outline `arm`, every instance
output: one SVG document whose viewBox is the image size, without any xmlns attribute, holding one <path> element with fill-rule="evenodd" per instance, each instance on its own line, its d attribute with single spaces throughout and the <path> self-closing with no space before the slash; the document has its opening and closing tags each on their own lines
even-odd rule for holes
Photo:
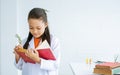
<svg viewBox="0 0 120 75">
<path fill-rule="evenodd" d="M 23 46 L 19 45 L 14 48 L 15 60 L 14 65 L 15 63 L 16 68 L 21 69 L 21 67 L 19 66 L 21 62 L 20 60 L 20 56 L 17 54 L 16 50 L 17 50 Z"/>
<path fill-rule="evenodd" d="M 51 49 L 52 49 L 54 54 L 56 58 L 56 60 L 46 60 L 41 58 L 41 63 L 40 68 L 46 70 L 54 70 L 58 69 L 60 60 L 60 45 L 58 39 L 54 38 L 52 38 L 51 41 Z"/>
<path fill-rule="evenodd" d="M 23 61 L 21 57 L 18 61 L 18 62 L 15 61 L 14 63 L 15 67 L 21 70 L 22 70 Z"/>
<path fill-rule="evenodd" d="M 14 52 L 15 56 L 15 60 L 17 64 L 20 58 L 19 53 L 18 55 L 16 51 L 20 48 L 22 48 L 22 46 L 20 45 L 16 46 L 15 46 L 13 54 Z"/>
<path fill-rule="evenodd" d="M 17 54 L 16 50 L 19 50 L 17 49 L 22 48 L 22 45 L 19 45 L 14 48 L 15 59 L 14 63 L 15 67 L 21 70 L 22 68 L 23 63 L 23 59 Z M 23 45 L 23 40 L 22 43 Z"/>
</svg>

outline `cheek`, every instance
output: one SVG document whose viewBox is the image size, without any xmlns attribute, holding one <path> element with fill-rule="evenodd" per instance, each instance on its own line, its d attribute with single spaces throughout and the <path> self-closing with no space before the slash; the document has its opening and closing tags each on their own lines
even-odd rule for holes
<svg viewBox="0 0 120 75">
<path fill-rule="evenodd" d="M 30 32 L 32 33 L 32 30 L 30 28 L 29 31 Z"/>
<path fill-rule="evenodd" d="M 34 31 L 30 29 L 29 32 L 33 33 Z"/>
<path fill-rule="evenodd" d="M 43 34 L 45 30 L 44 29 L 38 32 L 40 33 L 38 34 L 42 35 Z"/>
</svg>

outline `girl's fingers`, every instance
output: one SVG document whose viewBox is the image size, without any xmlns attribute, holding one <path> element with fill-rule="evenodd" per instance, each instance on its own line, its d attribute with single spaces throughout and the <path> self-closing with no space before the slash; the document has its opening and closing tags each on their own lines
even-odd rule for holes
<svg viewBox="0 0 120 75">
<path fill-rule="evenodd" d="M 18 48 L 23 48 L 21 44 L 20 45 L 19 43 Z"/>
<path fill-rule="evenodd" d="M 16 51 L 17 50 L 20 48 L 23 48 L 22 45 L 19 45 L 15 46 L 14 50 Z"/>
<path fill-rule="evenodd" d="M 26 56 L 28 56 L 28 49 L 25 53 Z"/>
<path fill-rule="evenodd" d="M 25 55 L 29 57 L 29 56 L 31 52 L 31 50 L 29 48 L 25 53 Z"/>
<path fill-rule="evenodd" d="M 38 51 L 36 50 L 33 51 L 37 54 L 38 54 Z"/>
<path fill-rule="evenodd" d="M 17 47 L 16 45 L 14 49 L 18 49 L 18 45 Z"/>
</svg>

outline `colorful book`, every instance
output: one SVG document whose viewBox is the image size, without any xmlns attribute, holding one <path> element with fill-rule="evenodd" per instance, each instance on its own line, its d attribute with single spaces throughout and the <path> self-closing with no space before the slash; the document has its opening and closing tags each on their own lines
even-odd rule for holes
<svg viewBox="0 0 120 75">
<path fill-rule="evenodd" d="M 120 75 L 120 67 L 117 67 L 112 69 L 102 68 L 94 68 L 94 72 L 93 73 L 99 74 L 110 75 L 119 74 Z"/>
<path fill-rule="evenodd" d="M 115 74 L 119 74 L 120 72 L 120 63 L 116 62 L 103 62 L 105 63 L 96 64 L 94 69 L 93 73 L 100 74 L 111 75 Z"/>
<path fill-rule="evenodd" d="M 94 66 L 97 68 L 109 68 L 109 69 L 113 68 L 120 67 L 120 63 L 116 62 L 103 62 L 105 63 L 101 63 Z"/>
<path fill-rule="evenodd" d="M 45 41 L 47 40 L 43 41 L 41 45 L 39 45 L 36 49 L 38 52 L 39 53 L 39 57 L 47 60 L 56 60 L 56 59 L 47 41 Z M 34 63 L 36 63 L 34 61 L 25 55 L 25 52 L 28 50 L 24 49 L 19 49 L 18 51 L 17 49 L 17 53 L 21 56 L 19 57 L 23 57 L 22 58 L 25 62 Z"/>
<path fill-rule="evenodd" d="M 94 68 L 94 73 L 99 74 L 112 75 L 112 70 L 111 69 L 107 69 L 101 68 L 103 69 L 98 68 Z"/>
</svg>

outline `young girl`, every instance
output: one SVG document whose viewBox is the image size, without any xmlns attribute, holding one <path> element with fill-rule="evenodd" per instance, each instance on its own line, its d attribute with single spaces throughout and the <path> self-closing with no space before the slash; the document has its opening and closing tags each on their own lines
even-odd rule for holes
<svg viewBox="0 0 120 75">
<path fill-rule="evenodd" d="M 29 13 L 28 17 L 29 29 L 29 34 L 27 38 L 27 39 L 22 42 L 22 45 L 19 45 L 14 48 L 15 60 L 15 65 L 18 69 L 22 70 L 22 75 L 58 75 L 58 70 L 60 58 L 59 43 L 58 39 L 54 36 L 49 33 L 48 23 L 47 19 L 47 15 L 45 10 L 41 8 L 33 8 Z M 41 58 L 40 59 L 38 52 L 34 49 L 41 44 L 44 40 L 48 40 L 47 41 L 49 44 L 51 48 L 52 49 L 55 56 L 56 60 L 48 60 Z M 24 61 L 16 52 L 19 48 L 23 48 L 27 49 L 26 56 L 28 56 L 28 57 L 36 62 L 35 64 L 27 62 Z"/>
</svg>

